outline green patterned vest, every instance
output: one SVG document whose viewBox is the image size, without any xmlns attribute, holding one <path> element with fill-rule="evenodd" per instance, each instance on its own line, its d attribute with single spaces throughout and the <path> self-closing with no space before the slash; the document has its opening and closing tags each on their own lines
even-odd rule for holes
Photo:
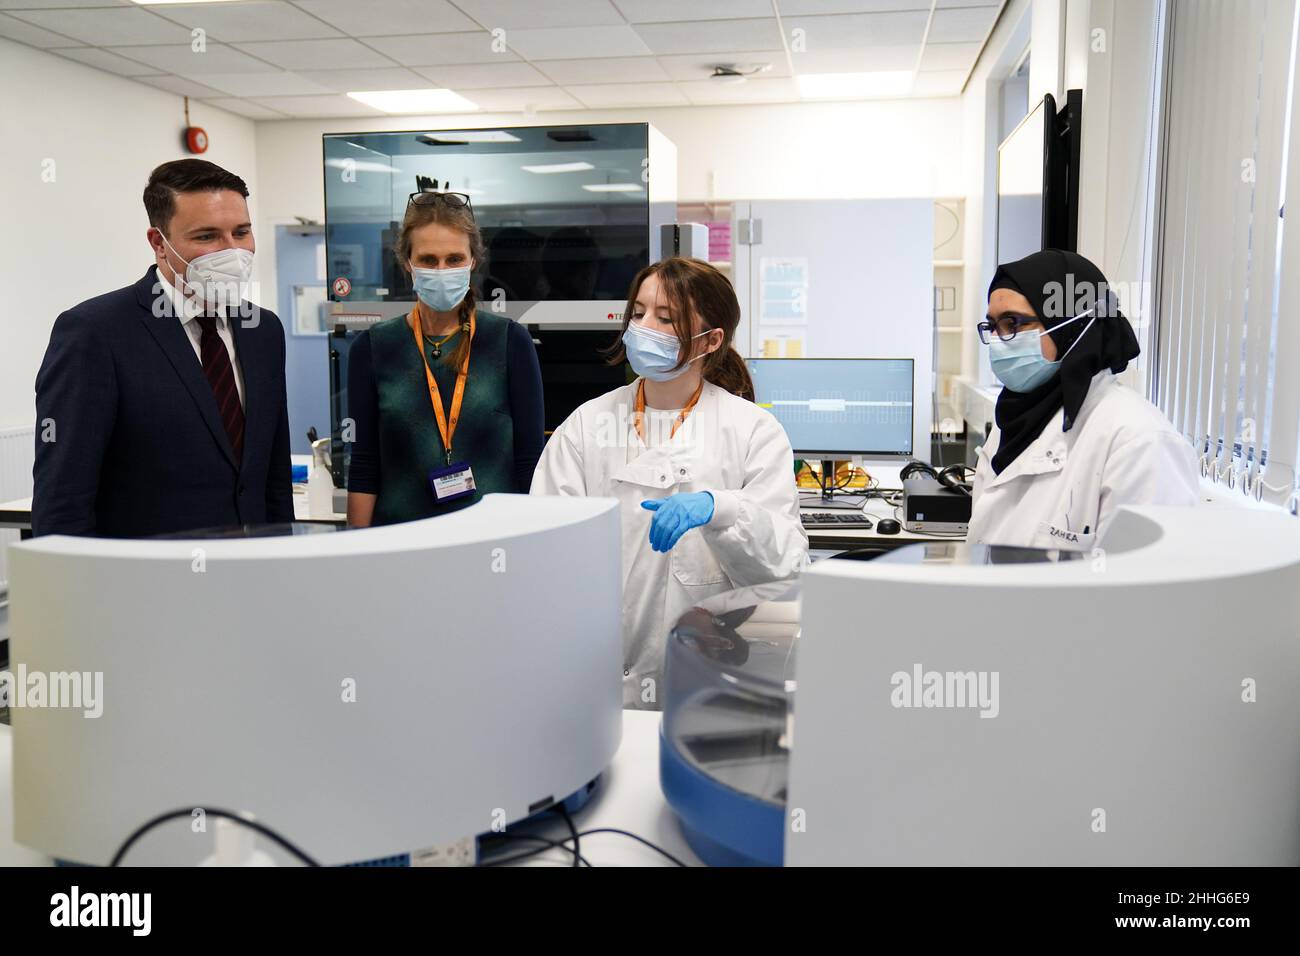
<svg viewBox="0 0 1300 956">
<path fill-rule="evenodd" d="M 428 477 L 430 470 L 446 467 L 445 451 L 430 400 L 430 394 L 410 326 L 405 315 L 378 323 L 370 328 L 374 375 L 378 396 L 380 487 L 373 516 L 373 525 L 397 523 L 457 510 L 478 501 L 484 493 L 515 492 L 513 422 L 510 412 L 507 382 L 508 319 L 480 311 L 476 315 L 476 325 L 460 418 L 452 440 L 454 461 L 470 463 L 476 487 L 475 494 L 440 505 L 435 498 Z M 432 358 L 432 347 L 424 340 L 424 357 L 437 382 L 445 414 L 449 414 L 457 372 L 446 360 L 459 343 L 459 333 L 444 345 L 441 359 Z"/>
</svg>

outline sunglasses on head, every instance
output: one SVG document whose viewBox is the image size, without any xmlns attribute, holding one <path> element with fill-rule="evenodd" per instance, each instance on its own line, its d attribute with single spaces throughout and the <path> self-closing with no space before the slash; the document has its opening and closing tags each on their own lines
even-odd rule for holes
<svg viewBox="0 0 1300 956">
<path fill-rule="evenodd" d="M 453 208 L 469 208 L 472 214 L 472 205 L 468 194 L 457 192 L 445 192 L 423 191 L 409 194 L 408 199 L 408 205 L 429 206 L 441 203 Z"/>
</svg>

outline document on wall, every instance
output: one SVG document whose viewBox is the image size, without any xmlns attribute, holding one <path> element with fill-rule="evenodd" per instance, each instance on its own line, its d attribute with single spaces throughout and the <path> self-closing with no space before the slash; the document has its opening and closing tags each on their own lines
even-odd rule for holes
<svg viewBox="0 0 1300 956">
<path fill-rule="evenodd" d="M 805 353 L 806 345 L 808 275 L 808 261 L 806 257 L 761 257 L 759 269 L 759 323 L 760 356 L 765 357 L 801 358 Z"/>
</svg>

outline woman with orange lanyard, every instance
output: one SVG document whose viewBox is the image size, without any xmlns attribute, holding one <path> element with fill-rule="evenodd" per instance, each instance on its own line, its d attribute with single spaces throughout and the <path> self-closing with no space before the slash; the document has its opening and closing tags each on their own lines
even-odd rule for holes
<svg viewBox="0 0 1300 956">
<path fill-rule="evenodd" d="M 542 383 L 536 351 L 526 328 L 507 318 L 476 310 L 470 274 L 484 259 L 483 242 L 466 195 L 458 193 L 423 192 L 411 195 L 394 252 L 411 276 L 418 301 L 411 313 L 378 323 L 357 337 L 349 353 L 348 414 L 356 424 L 348 478 L 348 525 L 360 527 L 413 520 L 463 507 L 492 492 L 526 493 L 544 440 Z"/>
<path fill-rule="evenodd" d="M 614 361 L 628 360 L 638 380 L 583 404 L 552 434 L 533 478 L 532 494 L 611 496 L 621 501 L 623 581 L 624 707 L 656 709 L 667 634 L 680 615 L 705 597 L 737 587 L 790 577 L 807 563 L 807 537 L 800 522 L 791 446 L 776 418 L 753 403 L 753 387 L 744 361 L 731 345 L 741 312 L 730 281 L 710 265 L 695 259 L 669 258 L 645 268 L 633 281 Z"/>
</svg>

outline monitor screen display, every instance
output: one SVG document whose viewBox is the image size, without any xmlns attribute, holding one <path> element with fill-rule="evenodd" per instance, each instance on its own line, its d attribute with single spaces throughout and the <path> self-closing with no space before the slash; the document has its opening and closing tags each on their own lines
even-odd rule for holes
<svg viewBox="0 0 1300 956">
<path fill-rule="evenodd" d="M 642 173 L 648 161 L 648 127 L 644 124 L 598 124 L 580 127 L 512 127 L 494 130 L 371 132 L 324 135 L 327 266 L 334 301 L 414 301 L 410 276 L 394 252 L 410 194 L 430 188 L 467 195 L 485 245 L 485 260 L 476 264 L 473 277 L 480 300 L 507 302 L 625 300 L 634 275 L 650 261 L 651 209 Z M 332 284 L 339 277 L 347 279 L 347 293 L 341 297 Z"/>
<path fill-rule="evenodd" d="M 755 385 L 756 402 L 773 414 L 786 431 L 797 458 L 840 459 L 858 456 L 912 456 L 914 365 L 913 359 L 879 358 L 828 358 L 824 359 L 750 359 L 746 361 Z"/>
</svg>

